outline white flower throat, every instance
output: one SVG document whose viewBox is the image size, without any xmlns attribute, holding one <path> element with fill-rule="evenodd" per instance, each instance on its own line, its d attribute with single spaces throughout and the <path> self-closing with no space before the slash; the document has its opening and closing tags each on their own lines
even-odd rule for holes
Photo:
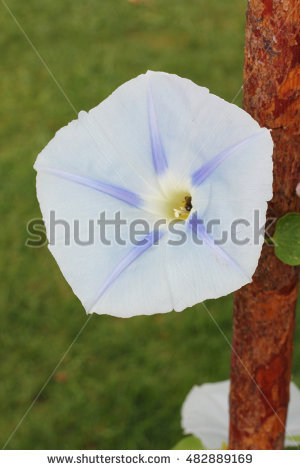
<svg viewBox="0 0 300 470">
<path fill-rule="evenodd" d="M 152 194 L 144 195 L 144 199 L 146 202 L 146 209 L 157 217 L 164 219 L 168 222 L 175 220 L 187 220 L 191 213 L 196 207 L 198 204 L 189 178 L 184 178 L 181 180 L 172 172 L 167 172 L 164 176 L 159 179 L 159 185 Z"/>
<path fill-rule="evenodd" d="M 187 220 L 194 206 L 193 195 L 188 182 L 181 183 L 171 175 L 168 175 L 167 177 L 160 181 L 160 186 L 161 190 L 150 196 L 145 198 L 147 202 L 147 209 L 155 215 L 168 221 L 174 220 Z"/>
</svg>

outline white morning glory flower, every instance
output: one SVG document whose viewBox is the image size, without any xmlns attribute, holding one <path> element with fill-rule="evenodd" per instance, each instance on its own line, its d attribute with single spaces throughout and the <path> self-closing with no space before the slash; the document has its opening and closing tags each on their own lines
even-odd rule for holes
<svg viewBox="0 0 300 470">
<path fill-rule="evenodd" d="M 192 434 L 201 440 L 204 445 L 207 449 L 221 449 L 224 444 L 228 442 L 229 424 L 229 402 L 230 380 L 214 383 L 206 383 L 200 386 L 194 386 L 186 397 L 182 407 L 182 419 L 181 423 L 185 434 Z M 286 429 L 285 446 L 295 446 L 300 443 L 300 390 L 292 381 L 290 384 L 290 400 L 286 424 Z"/>
<path fill-rule="evenodd" d="M 245 111 L 212 94 L 206 89 L 178 76 L 160 72 L 148 72 L 124 84 L 99 105 L 88 112 L 80 112 L 78 118 L 60 130 L 39 155 L 35 164 L 37 175 L 37 193 L 49 240 L 51 233 L 51 212 L 55 212 L 57 236 L 49 247 L 67 281 L 88 312 L 103 313 L 121 317 L 183 310 L 208 298 L 216 298 L 227 294 L 250 282 L 260 255 L 264 236 L 255 241 L 254 224 L 264 225 L 268 199 L 272 198 L 272 153 L 273 145 L 269 130 L 262 128 Z M 106 227 L 110 247 L 99 240 L 99 214 L 104 211 L 107 219 L 112 219 L 118 211 L 127 224 L 119 228 L 125 244 L 119 244 L 112 226 Z M 149 224 L 149 232 L 140 237 L 138 245 L 130 242 L 128 226 L 137 219 L 142 219 Z M 187 239 L 181 246 L 171 245 L 169 241 L 177 238 L 170 232 L 168 221 L 177 220 Z M 230 235 L 232 223 L 241 217 L 249 223 L 239 225 L 238 238 L 249 238 L 249 243 L 241 245 L 235 242 Z M 84 244 L 77 241 L 73 221 L 77 221 L 80 241 L 88 241 L 91 230 L 96 242 Z M 70 243 L 66 246 L 64 221 L 70 226 Z M 222 232 L 229 234 L 227 243 L 215 244 L 215 238 L 221 239 Z M 209 231 L 206 224 L 217 218 L 220 222 Z M 157 228 L 155 221 L 165 219 L 167 223 Z M 194 243 L 195 234 L 202 244 Z"/>
</svg>

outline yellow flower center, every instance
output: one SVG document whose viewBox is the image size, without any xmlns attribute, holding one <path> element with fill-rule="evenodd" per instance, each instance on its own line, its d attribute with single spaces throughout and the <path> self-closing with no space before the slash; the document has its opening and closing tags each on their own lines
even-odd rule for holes
<svg viewBox="0 0 300 470">
<path fill-rule="evenodd" d="M 177 219 L 186 220 L 188 217 L 192 208 L 192 199 L 191 195 L 187 192 L 180 190 L 174 190 L 168 195 L 169 197 L 164 200 L 162 210 L 168 219 Z"/>
<path fill-rule="evenodd" d="M 196 198 L 193 202 L 194 196 L 195 196 L 191 190 L 191 185 L 189 180 L 180 181 L 171 173 L 169 173 L 160 180 L 160 190 L 154 192 L 144 197 L 146 202 L 146 209 L 157 217 L 164 219 L 168 223 L 174 220 L 184 221 L 187 220 L 196 202 Z"/>
</svg>

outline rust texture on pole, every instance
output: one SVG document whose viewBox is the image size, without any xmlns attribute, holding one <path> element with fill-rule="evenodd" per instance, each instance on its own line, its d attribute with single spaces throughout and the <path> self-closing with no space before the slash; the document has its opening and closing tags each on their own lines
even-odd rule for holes
<svg viewBox="0 0 300 470">
<path fill-rule="evenodd" d="M 291 372 L 294 327 L 298 285 L 298 269 L 282 263 L 276 258 L 272 247 L 264 245 L 259 263 L 252 283 L 239 290 L 235 295 L 233 319 L 233 332 L 231 365 L 230 424 L 229 449 L 283 449 Z M 268 218 L 279 218 L 287 212 L 300 210 L 300 201 L 295 192 L 296 185 L 300 181 L 299 100 L 299 7 L 298 0 L 249 0 L 247 15 L 245 45 L 244 88 L 244 107 L 261 125 L 271 129 L 275 146 L 273 155 L 274 171 L 273 198 L 268 207 Z M 272 235 L 273 226 L 267 233 Z"/>
</svg>

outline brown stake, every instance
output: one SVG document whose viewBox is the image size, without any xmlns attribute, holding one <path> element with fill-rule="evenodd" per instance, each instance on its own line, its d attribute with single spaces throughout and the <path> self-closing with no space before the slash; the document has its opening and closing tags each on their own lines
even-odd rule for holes
<svg viewBox="0 0 300 470">
<path fill-rule="evenodd" d="M 276 258 L 272 247 L 264 246 L 262 252 L 259 264 L 252 282 L 236 293 L 233 316 L 233 348 L 231 360 L 230 421 L 229 449 L 282 449 L 284 444 L 284 429 L 289 398 L 289 385 L 291 373 L 295 309 L 297 297 L 298 275 L 297 269 L 284 264 Z M 269 205 L 268 216 L 278 218 L 291 211 L 300 211 L 300 201 L 295 192 L 296 185 L 300 180 L 299 101 L 300 75 L 299 52 L 299 30 L 300 18 L 298 0 L 249 0 L 247 15 L 245 46 L 244 87 L 244 108 L 263 126 L 273 129 L 272 134 L 275 146 L 273 157 L 274 163 L 274 196 Z M 272 228 L 267 233 L 272 234 Z"/>
</svg>

